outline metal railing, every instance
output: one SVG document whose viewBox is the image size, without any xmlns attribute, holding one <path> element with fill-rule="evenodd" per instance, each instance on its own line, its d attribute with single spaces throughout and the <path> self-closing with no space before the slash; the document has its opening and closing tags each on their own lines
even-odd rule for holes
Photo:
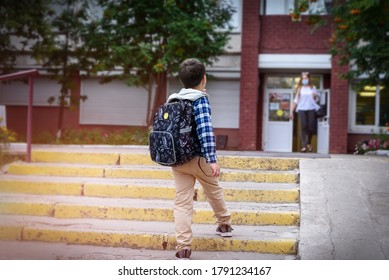
<svg viewBox="0 0 389 280">
<path fill-rule="evenodd" d="M 9 80 L 26 77 L 28 77 L 29 82 L 28 101 L 27 123 L 27 149 L 26 160 L 27 162 L 31 162 L 31 155 L 32 133 L 32 118 L 33 96 L 33 86 L 34 84 L 33 77 L 38 76 L 39 74 L 38 70 L 34 69 L 32 70 L 22 71 L 14 73 L 3 75 L 0 76 L 0 81 L 4 81 Z"/>
</svg>

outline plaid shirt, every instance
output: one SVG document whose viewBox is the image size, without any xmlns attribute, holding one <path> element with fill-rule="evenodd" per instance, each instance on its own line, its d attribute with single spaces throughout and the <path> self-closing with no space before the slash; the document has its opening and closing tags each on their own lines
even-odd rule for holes
<svg viewBox="0 0 389 280">
<path fill-rule="evenodd" d="M 217 163 L 216 152 L 216 144 L 211 119 L 211 110 L 208 98 L 204 96 L 200 98 L 193 102 L 194 115 L 196 124 L 197 125 L 196 129 L 197 133 L 201 146 L 201 152 L 203 156 L 205 156 L 207 163 Z"/>
</svg>

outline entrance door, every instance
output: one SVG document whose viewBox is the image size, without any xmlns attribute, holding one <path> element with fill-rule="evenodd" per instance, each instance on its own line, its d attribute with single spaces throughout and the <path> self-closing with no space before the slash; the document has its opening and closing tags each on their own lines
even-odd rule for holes
<svg viewBox="0 0 389 280">
<path fill-rule="evenodd" d="M 326 109 L 327 113 L 327 115 L 321 118 L 318 118 L 318 139 L 317 152 L 321 154 L 328 154 L 329 152 L 329 122 L 330 114 L 329 116 L 330 109 L 329 111 L 330 101 L 330 92 L 327 88 L 327 90 L 324 90 L 320 96 L 320 106 L 322 106 Z"/>
<path fill-rule="evenodd" d="M 264 151 L 292 152 L 293 132 L 293 121 L 289 120 L 292 98 L 292 88 L 288 89 L 276 89 L 266 88 L 265 92 L 264 113 L 265 121 L 264 119 L 265 134 L 263 146 Z"/>
</svg>

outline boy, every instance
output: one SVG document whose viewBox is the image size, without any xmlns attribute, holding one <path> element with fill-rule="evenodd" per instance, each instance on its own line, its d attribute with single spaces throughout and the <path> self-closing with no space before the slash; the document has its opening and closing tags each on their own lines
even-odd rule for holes
<svg viewBox="0 0 389 280">
<path fill-rule="evenodd" d="M 216 153 L 216 146 L 211 119 L 211 111 L 207 96 L 205 92 L 206 81 L 205 68 L 203 64 L 197 59 L 187 59 L 181 63 L 179 70 L 179 78 L 184 87 L 180 92 L 170 95 L 168 100 L 177 99 L 183 99 L 192 101 L 194 119 L 196 126 L 196 140 L 199 144 L 196 153 L 197 155 L 190 161 L 180 166 L 172 167 L 176 188 L 176 195 L 174 207 L 175 227 L 175 232 L 177 244 L 176 248 L 177 252 L 175 256 L 179 259 L 189 259 L 191 254 L 192 231 L 191 227 L 192 223 L 193 208 L 194 186 L 196 179 L 199 181 L 203 188 L 206 196 L 216 216 L 218 226 L 215 232 L 223 237 L 231 237 L 230 213 L 228 211 L 224 200 L 223 191 L 219 184 L 217 178 L 220 174 L 220 168 L 217 162 Z"/>
</svg>

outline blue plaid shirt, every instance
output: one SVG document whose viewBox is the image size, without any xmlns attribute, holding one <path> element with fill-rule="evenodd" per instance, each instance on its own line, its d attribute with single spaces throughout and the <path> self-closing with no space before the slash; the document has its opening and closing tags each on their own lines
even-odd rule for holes
<svg viewBox="0 0 389 280">
<path fill-rule="evenodd" d="M 208 98 L 204 96 L 200 98 L 193 102 L 193 106 L 195 121 L 197 126 L 196 129 L 197 133 L 201 146 L 201 151 L 202 155 L 206 158 L 207 163 L 217 163 L 216 152 L 216 144 L 211 119 L 211 110 Z"/>
</svg>

